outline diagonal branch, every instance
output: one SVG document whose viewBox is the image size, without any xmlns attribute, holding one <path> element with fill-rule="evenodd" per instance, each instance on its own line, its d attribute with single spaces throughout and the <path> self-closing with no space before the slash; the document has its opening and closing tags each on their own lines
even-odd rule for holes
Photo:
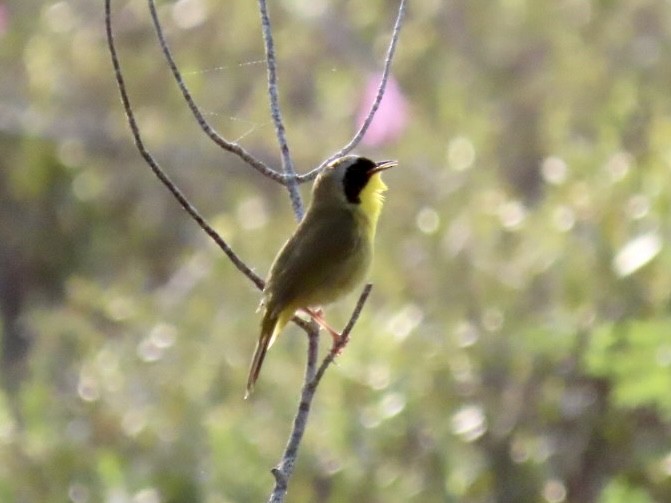
<svg viewBox="0 0 671 503">
<path fill-rule="evenodd" d="M 325 372 L 344 348 L 349 341 L 349 336 L 359 318 L 362 310 L 371 292 L 373 285 L 368 282 L 362 291 L 348 323 L 344 329 L 338 342 L 334 345 L 329 353 L 324 359 L 307 386 L 313 389 L 313 394 Z"/>
<path fill-rule="evenodd" d="M 268 89 L 271 105 L 271 112 L 282 154 L 283 174 L 277 173 L 257 160 L 238 145 L 227 141 L 218 135 L 204 119 L 185 85 L 164 38 L 153 0 L 148 0 L 153 22 L 164 54 L 187 103 L 202 129 L 221 147 L 235 154 L 263 174 L 287 186 L 297 218 L 302 218 L 303 208 L 297 184 L 313 179 L 327 162 L 352 150 L 360 141 L 373 119 L 384 93 L 405 9 L 406 0 L 401 0 L 394 30 L 385 61 L 384 70 L 375 102 L 361 128 L 348 144 L 316 169 L 301 176 L 296 175 L 291 159 L 280 112 L 277 89 L 276 63 L 270 22 L 265 0 L 259 0 L 268 69 Z M 346 344 L 372 289 L 369 283 L 363 290 L 340 339 L 318 367 L 319 331 L 314 325 L 296 317 L 292 319 L 308 333 L 309 344 L 304 383 L 298 408 L 291 433 L 280 463 L 272 470 L 276 483 L 269 501 L 275 503 L 284 501 L 289 480 L 293 472 L 299 448 L 306 428 L 313 399 L 323 375 Z M 172 194 L 183 208 L 217 244 L 240 271 L 260 289 L 264 288 L 265 282 L 239 258 L 231 248 L 205 220 L 170 179 L 144 145 L 130 101 L 115 47 L 111 21 L 110 0 L 105 0 L 105 22 L 108 45 L 123 106 L 137 148 L 155 175 Z"/>
<path fill-rule="evenodd" d="M 182 207 L 224 252 L 238 269 L 261 291 L 265 286 L 265 281 L 250 268 L 244 262 L 202 216 L 172 181 L 144 145 L 130 101 L 117 53 L 113 34 L 110 8 L 111 0 L 105 0 L 105 24 L 109 51 L 122 103 L 136 146 L 144 160 L 150 167 L 155 175 L 171 193 Z M 295 315 L 291 320 L 308 333 L 312 330 L 310 323 Z"/>
<path fill-rule="evenodd" d="M 267 8 L 266 0 L 258 0 L 266 55 L 268 82 L 268 93 L 270 101 L 271 115 L 275 126 L 276 134 L 281 151 L 283 172 L 286 176 L 286 183 L 295 216 L 300 222 L 304 212 L 302 200 L 298 188 L 297 178 L 286 137 L 286 133 L 279 104 L 276 59 L 271 24 Z"/>
<path fill-rule="evenodd" d="M 386 55 L 381 79 L 378 87 L 376 96 L 367 116 L 359 129 L 355 134 L 348 144 L 344 146 L 341 150 L 331 156 L 327 162 L 350 152 L 358 145 L 370 126 L 379 107 L 385 92 L 386 86 L 400 33 L 401 28 L 406 8 L 406 0 L 401 0 L 398 11 L 392 35 Z"/>
<path fill-rule="evenodd" d="M 364 121 L 358 130 L 347 144 L 337 152 L 328 157 L 320 166 L 298 177 L 298 182 L 301 183 L 314 179 L 328 163 L 351 152 L 360 142 L 365 135 L 373 120 L 379 107 L 385 92 L 401 29 L 406 9 L 406 0 L 401 0 L 399 6 L 395 23 L 390 41 L 385 58 L 383 70 L 380 82 L 377 91 L 375 99 Z"/>
<path fill-rule="evenodd" d="M 264 287 L 264 281 L 250 268 L 243 261 L 214 229 L 200 214 L 197 209 L 193 206 L 176 186 L 145 147 L 132 108 L 116 50 L 112 28 L 110 5 L 111 0 L 105 0 L 105 22 L 108 46 L 121 99 L 135 143 L 140 153 L 156 176 L 172 194 L 182 207 L 215 242 L 223 251 L 238 269 L 260 289 Z"/>
<path fill-rule="evenodd" d="M 244 161 L 250 166 L 258 171 L 262 174 L 278 182 L 285 184 L 285 178 L 279 173 L 269 167 L 251 154 L 240 145 L 234 142 L 230 142 L 217 133 L 214 129 L 207 121 L 195 102 L 183 79 L 182 75 L 177 66 L 167 43 L 163 31 L 157 12 L 154 0 L 148 0 L 148 4 L 155 31 L 161 47 L 161 49 L 175 80 L 187 104 L 200 127 L 212 141 L 223 149 L 236 155 Z"/>
<path fill-rule="evenodd" d="M 369 296 L 373 285 L 367 284 L 360 295 L 349 321 L 343 331 L 339 340 L 324 359 L 317 369 L 319 334 L 317 328 L 308 332 L 309 343 L 304 384 L 302 390 L 299 404 L 289 439 L 279 464 L 271 470 L 275 480 L 275 485 L 267 503 L 279 503 L 284 501 L 284 497 L 287 491 L 288 482 L 293 472 L 300 444 L 306 428 L 313 399 L 318 385 L 326 370 L 333 362 L 335 358 L 348 342 L 350 334 L 354 327 Z"/>
<path fill-rule="evenodd" d="M 297 175 L 291 159 L 285 131 L 281 116 L 277 87 L 276 61 L 270 21 L 265 0 L 258 0 L 262 16 L 262 22 L 268 70 L 268 87 L 271 104 L 271 112 L 282 154 L 284 173 L 279 173 L 257 159 L 240 145 L 229 141 L 219 135 L 207 121 L 193 99 L 175 62 L 166 40 L 156 10 L 154 0 L 148 0 L 152 20 L 162 51 L 180 90 L 191 111 L 202 130 L 221 148 L 237 155 L 260 173 L 278 182 L 288 186 L 295 214 L 302 215 L 302 203 L 296 185 L 312 181 L 330 161 L 352 151 L 362 139 L 371 124 L 378 109 L 385 91 L 402 24 L 406 9 L 406 0 L 401 0 L 392 34 L 385 59 L 382 75 L 375 99 L 364 122 L 347 145 L 329 157 L 316 168 L 302 175 Z"/>
</svg>

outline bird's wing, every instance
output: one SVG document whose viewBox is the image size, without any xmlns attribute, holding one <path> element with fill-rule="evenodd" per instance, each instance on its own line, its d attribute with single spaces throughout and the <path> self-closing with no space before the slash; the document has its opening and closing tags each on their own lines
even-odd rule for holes
<svg viewBox="0 0 671 503">
<path fill-rule="evenodd" d="M 367 267 L 367 255 L 368 251 L 365 245 L 365 234 L 356 228 L 356 217 L 349 211 L 345 209 L 341 211 L 328 211 L 308 213 L 297 230 L 281 250 L 271 268 L 265 295 L 268 303 L 282 308 L 290 304 L 307 305 L 327 303 L 333 301 L 331 292 L 351 289 L 352 275 L 360 275 L 360 257 Z"/>
</svg>

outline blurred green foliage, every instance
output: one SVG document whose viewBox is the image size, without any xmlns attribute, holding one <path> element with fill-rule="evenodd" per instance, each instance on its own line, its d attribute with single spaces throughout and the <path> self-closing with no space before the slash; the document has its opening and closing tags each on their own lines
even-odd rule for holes
<svg viewBox="0 0 671 503">
<path fill-rule="evenodd" d="M 433 0 L 411 3 L 393 72 L 410 106 L 407 129 L 398 141 L 361 150 L 377 158 L 399 158 L 401 167 L 385 175 L 390 188 L 378 235 L 373 295 L 348 346 L 319 389 L 287 500 L 330 502 L 662 503 L 671 501 L 671 252 L 668 248 L 671 152 L 671 7 L 653 0 L 497 1 Z M 105 44 L 100 1 L 0 1 L 0 301 L 2 349 L 0 408 L 0 500 L 9 502 L 216 503 L 264 501 L 273 482 L 268 470 L 277 462 L 289 432 L 303 374 L 306 340 L 296 327 L 288 328 L 269 356 L 253 399 L 242 401 L 247 367 L 258 331 L 257 292 L 190 221 L 148 171 L 134 149 L 119 101 Z M 262 274 L 294 224 L 286 192 L 215 148 L 197 128 L 174 85 L 155 41 L 144 1 L 113 1 L 118 47 L 146 142 L 177 183 L 246 261 Z M 286 0 L 270 4 L 277 44 L 282 104 L 293 154 L 301 172 L 314 166 L 351 136 L 366 80 L 379 69 L 398 3 L 388 0 L 362 2 Z M 167 34 L 190 89 L 216 128 L 275 166 L 279 158 L 268 113 L 262 43 L 255 1 L 180 0 L 158 3 Z M 355 297 L 326 311 L 333 323 L 344 325 Z"/>
</svg>

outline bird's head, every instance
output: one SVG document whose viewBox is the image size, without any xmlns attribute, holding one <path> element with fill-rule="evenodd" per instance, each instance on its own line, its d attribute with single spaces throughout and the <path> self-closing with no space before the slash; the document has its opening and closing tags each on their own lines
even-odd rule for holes
<svg viewBox="0 0 671 503">
<path fill-rule="evenodd" d="M 376 162 L 364 157 L 353 155 L 347 155 L 334 160 L 325 167 L 315 181 L 313 188 L 313 202 L 330 201 L 358 205 L 367 203 L 367 199 L 380 199 L 382 194 L 387 188 L 380 176 L 381 172 L 397 165 L 397 161 L 388 161 Z"/>
</svg>

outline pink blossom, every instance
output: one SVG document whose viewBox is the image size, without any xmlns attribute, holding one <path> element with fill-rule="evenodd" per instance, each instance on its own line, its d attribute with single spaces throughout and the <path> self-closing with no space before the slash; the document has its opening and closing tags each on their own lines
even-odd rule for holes
<svg viewBox="0 0 671 503">
<path fill-rule="evenodd" d="M 397 80 L 391 75 L 387 82 L 385 93 L 375 116 L 362 140 L 363 145 L 376 146 L 396 140 L 402 135 L 407 125 L 408 117 L 408 105 L 407 100 L 403 94 Z M 382 74 L 376 74 L 368 78 L 357 115 L 357 123 L 359 127 L 362 125 L 375 99 Z"/>
</svg>

